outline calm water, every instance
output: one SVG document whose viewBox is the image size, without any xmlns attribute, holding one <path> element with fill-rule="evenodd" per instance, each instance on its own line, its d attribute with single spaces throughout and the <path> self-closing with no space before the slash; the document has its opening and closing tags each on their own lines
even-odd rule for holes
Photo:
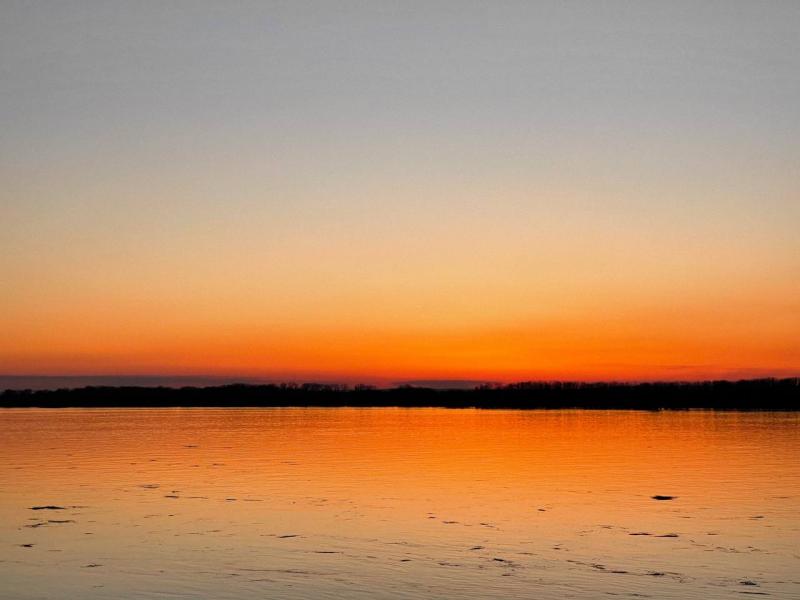
<svg viewBox="0 0 800 600">
<path fill-rule="evenodd" d="M 405 409 L 146 409 L 138 410 L 5 410 L 0 412 L 0 598 L 238 598 L 537 598 L 597 598 L 609 596 L 691 599 L 735 598 L 753 594 L 800 599 L 800 417 L 793 414 L 675 413 Z M 655 494 L 677 496 L 668 502 L 651 499 Z M 63 510 L 30 510 L 43 505 L 63 506 Z"/>
</svg>

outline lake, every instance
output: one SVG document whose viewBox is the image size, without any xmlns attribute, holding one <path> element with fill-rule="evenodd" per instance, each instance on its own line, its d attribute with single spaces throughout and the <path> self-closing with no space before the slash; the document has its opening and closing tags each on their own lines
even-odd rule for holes
<svg viewBox="0 0 800 600">
<path fill-rule="evenodd" d="M 0 599 L 192 598 L 225 599 L 525 598 L 538 599 L 628 597 L 725 599 L 750 595 L 800 598 L 800 415 L 793 413 L 594 411 L 503 411 L 428 409 L 9 409 L 0 411 Z"/>
</svg>

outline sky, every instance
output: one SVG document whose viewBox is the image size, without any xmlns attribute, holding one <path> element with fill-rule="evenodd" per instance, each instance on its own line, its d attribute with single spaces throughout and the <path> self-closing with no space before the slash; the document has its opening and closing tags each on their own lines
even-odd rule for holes
<svg viewBox="0 0 800 600">
<path fill-rule="evenodd" d="M 361 382 L 558 379 L 605 380 L 732 378 L 800 375 L 800 3 L 795 1 L 619 2 L 204 2 L 3 1 L 0 5 L 0 375 L 189 376 Z"/>
</svg>

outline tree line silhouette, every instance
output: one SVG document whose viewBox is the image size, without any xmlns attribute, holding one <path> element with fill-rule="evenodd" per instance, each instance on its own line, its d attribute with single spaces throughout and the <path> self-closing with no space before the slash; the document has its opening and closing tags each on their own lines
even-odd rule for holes
<svg viewBox="0 0 800 600">
<path fill-rule="evenodd" d="M 0 394 L 0 407 L 291 407 L 432 407 L 500 409 L 617 409 L 672 410 L 706 409 L 713 410 L 777 410 L 800 411 L 800 378 L 735 380 L 734 381 L 668 382 L 633 383 L 529 382 L 481 385 L 471 389 L 437 389 L 405 385 L 386 389 L 365 385 L 321 384 L 317 383 L 252 385 L 236 384 L 206 387 L 179 387 L 95 386 L 49 390 L 6 390 Z"/>
</svg>

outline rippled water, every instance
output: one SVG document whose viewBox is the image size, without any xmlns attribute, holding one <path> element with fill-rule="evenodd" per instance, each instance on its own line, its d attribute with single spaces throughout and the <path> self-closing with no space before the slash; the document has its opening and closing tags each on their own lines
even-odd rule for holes
<svg viewBox="0 0 800 600">
<path fill-rule="evenodd" d="M 796 414 L 442 410 L 438 409 L 264 409 L 23 410 L 0 411 L 0 598 L 66 598 L 596 598 L 608 595 L 663 598 L 730 598 L 753 594 L 800 599 L 800 419 Z M 676 496 L 671 500 L 653 500 L 654 495 Z M 51 504 L 62 509 L 30 509 Z"/>
</svg>

